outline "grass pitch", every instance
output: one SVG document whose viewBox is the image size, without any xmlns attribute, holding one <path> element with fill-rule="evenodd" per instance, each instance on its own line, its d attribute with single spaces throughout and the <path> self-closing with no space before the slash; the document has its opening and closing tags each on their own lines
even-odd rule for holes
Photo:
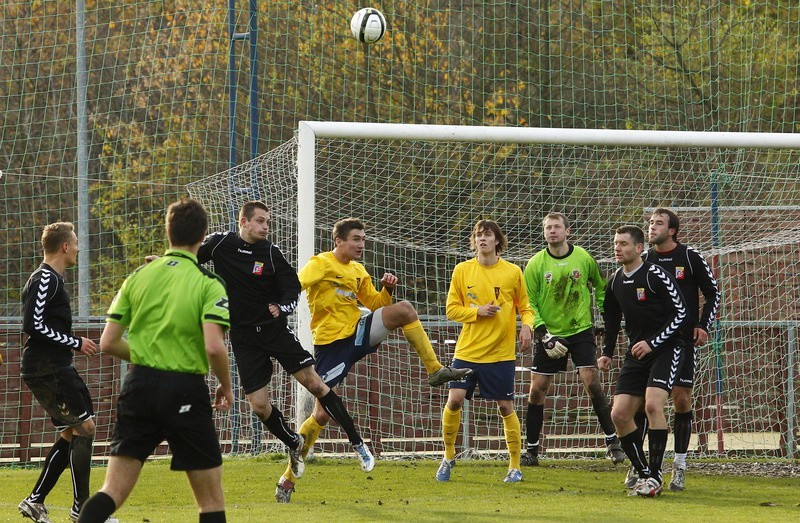
<svg viewBox="0 0 800 523">
<path fill-rule="evenodd" d="M 274 486 L 285 466 L 284 456 L 251 457 L 226 459 L 223 471 L 227 518 L 231 522 L 357 521 L 430 522 L 457 521 L 587 521 L 594 522 L 657 521 L 718 521 L 727 523 L 761 521 L 800 521 L 800 478 L 704 475 L 687 471 L 687 491 L 676 493 L 666 491 L 657 499 L 629 497 L 622 483 L 627 469 L 604 460 L 557 461 L 545 460 L 539 468 L 525 468 L 523 483 L 503 484 L 507 463 L 499 461 L 458 461 L 449 483 L 439 483 L 433 478 L 439 462 L 434 460 L 378 461 L 372 473 L 362 473 L 355 459 L 310 461 L 289 505 L 274 502 Z M 148 462 L 132 495 L 116 515 L 122 523 L 196 522 L 199 516 L 184 473 L 171 472 L 167 461 Z M 29 492 L 39 473 L 39 469 L 0 468 L 0 521 L 23 522 L 15 507 Z M 67 472 L 46 500 L 53 522 L 66 522 L 72 493 Z M 92 492 L 101 486 L 106 468 L 93 468 Z"/>
</svg>

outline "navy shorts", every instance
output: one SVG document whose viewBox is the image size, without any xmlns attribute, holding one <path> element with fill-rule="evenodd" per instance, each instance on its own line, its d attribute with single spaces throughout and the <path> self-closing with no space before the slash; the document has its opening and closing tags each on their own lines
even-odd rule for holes
<svg viewBox="0 0 800 523">
<path fill-rule="evenodd" d="M 230 331 L 230 338 L 242 389 L 247 395 L 266 386 L 270 383 L 273 373 L 273 364 L 271 358 L 275 358 L 288 374 L 293 374 L 306 367 L 314 365 L 314 357 L 304 349 L 292 330 L 285 324 L 260 327 L 238 327 Z"/>
<path fill-rule="evenodd" d="M 35 377 L 24 377 L 24 381 L 38 402 L 49 415 L 54 426 L 59 431 L 80 425 L 94 416 L 92 400 L 85 384 L 74 367 L 70 366 L 59 369 L 54 373 Z"/>
<path fill-rule="evenodd" d="M 326 384 L 330 387 L 334 387 L 344 380 L 354 364 L 364 357 L 377 351 L 381 343 L 370 347 L 369 343 L 373 314 L 360 317 L 355 332 L 348 337 L 328 344 L 315 346 L 316 370 Z"/>
<path fill-rule="evenodd" d="M 476 363 L 453 359 L 452 368 L 468 368 L 473 370 L 472 377 L 462 381 L 449 381 L 449 389 L 467 389 L 466 399 L 471 400 L 477 386 L 479 390 L 478 397 L 491 400 L 514 400 L 514 384 L 516 368 L 515 360 L 490 363 Z"/>
<path fill-rule="evenodd" d="M 126 378 L 117 403 L 117 417 L 113 431 L 110 449 L 111 456 L 129 456 L 144 462 L 163 440 L 168 442 L 172 456 L 171 470 L 205 470 L 221 466 L 222 460 L 219 442 L 214 424 L 209 389 L 204 375 L 170 372 L 135 365 Z"/>
<path fill-rule="evenodd" d="M 553 375 L 567 371 L 568 358 L 572 358 L 573 366 L 577 369 L 591 367 L 597 368 L 598 353 L 594 335 L 594 329 L 589 329 L 565 338 L 568 344 L 568 354 L 558 359 L 551 359 L 546 353 L 542 344 L 538 342 L 534 344 L 535 348 L 531 372 L 543 375 Z"/>
<path fill-rule="evenodd" d="M 672 348 L 664 348 L 654 356 L 648 357 L 643 360 L 636 359 L 628 351 L 618 377 L 615 394 L 623 394 L 637 396 L 644 396 L 647 387 L 656 387 L 671 392 L 682 366 L 686 350 L 679 345 Z"/>
</svg>

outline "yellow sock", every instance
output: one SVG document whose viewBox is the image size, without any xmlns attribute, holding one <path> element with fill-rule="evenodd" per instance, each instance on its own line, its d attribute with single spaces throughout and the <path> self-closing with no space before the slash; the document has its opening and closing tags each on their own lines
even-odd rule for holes
<svg viewBox="0 0 800 523">
<path fill-rule="evenodd" d="M 318 423 L 311 414 L 304 422 L 301 426 L 299 432 L 304 438 L 304 442 L 301 453 L 304 459 L 306 458 L 318 437 L 324 427 Z M 289 464 L 283 476 L 290 481 L 297 482 L 297 479 L 291 471 L 291 465 Z"/>
<path fill-rule="evenodd" d="M 444 366 L 439 362 L 428 337 L 420 321 L 417 320 L 402 327 L 405 337 L 422 361 L 429 375 L 441 369 Z"/>
<path fill-rule="evenodd" d="M 519 418 L 514 410 L 509 416 L 502 416 L 505 437 L 510 457 L 510 464 L 509 469 L 520 469 L 521 439 L 521 428 Z"/>
<path fill-rule="evenodd" d="M 459 431 L 461 419 L 461 409 L 454 411 L 445 406 L 443 410 L 442 421 L 443 440 L 445 445 L 445 458 L 452 461 L 455 457 L 455 444 Z M 518 453 L 518 462 L 519 460 L 519 451 Z"/>
</svg>

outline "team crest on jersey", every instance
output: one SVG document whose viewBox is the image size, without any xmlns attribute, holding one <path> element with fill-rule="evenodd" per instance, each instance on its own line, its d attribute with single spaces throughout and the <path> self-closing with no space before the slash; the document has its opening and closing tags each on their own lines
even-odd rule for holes
<svg viewBox="0 0 800 523">
<path fill-rule="evenodd" d="M 263 274 L 264 267 L 264 263 L 257 260 L 254 264 L 252 272 L 255 275 L 259 275 L 259 276 Z"/>
<path fill-rule="evenodd" d="M 545 272 L 544 277 L 544 278 L 547 283 L 551 283 L 553 278 L 553 276 L 552 272 Z"/>
<path fill-rule="evenodd" d="M 685 268 L 682 266 L 676 266 L 675 271 L 675 275 L 676 279 L 681 280 L 685 278 Z"/>
<path fill-rule="evenodd" d="M 361 279 L 360 277 L 358 278 L 356 278 L 356 289 L 360 289 L 360 285 Z"/>
<path fill-rule="evenodd" d="M 636 289 L 637 299 L 639 301 L 646 301 L 646 296 L 645 289 L 643 288 L 638 288 Z"/>
<path fill-rule="evenodd" d="M 581 276 L 581 273 L 579 268 L 574 268 L 572 271 L 572 279 L 577 281 L 580 280 Z"/>
</svg>

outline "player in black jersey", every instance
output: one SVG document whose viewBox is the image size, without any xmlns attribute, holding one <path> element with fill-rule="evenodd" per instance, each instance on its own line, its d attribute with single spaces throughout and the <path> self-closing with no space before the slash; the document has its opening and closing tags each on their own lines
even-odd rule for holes
<svg viewBox="0 0 800 523">
<path fill-rule="evenodd" d="M 658 266 L 645 261 L 641 257 L 644 247 L 644 232 L 638 227 L 630 225 L 618 228 L 614 237 L 614 257 L 622 266 L 608 279 L 603 313 L 605 328 L 603 355 L 597 361 L 601 370 L 609 370 L 624 315 L 628 347 L 617 382 L 612 417 L 625 453 L 638 472 L 639 478 L 631 494 L 652 497 L 660 494 L 662 487 L 661 467 L 667 439 L 667 424 L 664 409 L 683 359 L 683 341 L 679 334 L 687 319 L 685 301 L 674 279 Z M 634 415 L 643 405 L 649 422 L 649 461 L 646 460 L 641 439 L 636 430 Z"/>
<path fill-rule="evenodd" d="M 697 352 L 696 348 L 705 345 L 720 303 L 720 292 L 711 269 L 702 254 L 678 241 L 679 217 L 669 209 L 657 208 L 653 212 L 649 221 L 648 238 L 652 247 L 644 253 L 643 258 L 662 267 L 675 278 L 687 303 L 687 321 L 680 334 L 684 341 L 688 353 L 672 392 L 674 407 L 674 461 L 669 491 L 682 491 L 685 487 L 686 460 L 692 429 L 692 391 Z M 642 413 L 636 413 L 637 431 L 646 427 L 646 416 Z M 700 313 L 700 292 L 705 299 Z M 642 438 L 645 431 L 641 430 Z"/>
<path fill-rule="evenodd" d="M 354 447 L 361 446 L 366 447 L 340 397 L 324 383 L 314 368 L 315 359 L 302 346 L 288 324 L 287 317 L 294 312 L 301 288 L 296 272 L 286 259 L 278 247 L 267 240 L 270 223 L 270 212 L 263 202 L 246 202 L 239 212 L 239 232 L 215 233 L 207 236 L 198 253 L 198 263 L 213 261 L 215 270 L 226 282 L 230 305 L 231 328 L 230 338 L 242 386 L 252 409 L 268 430 L 290 448 L 291 473 L 298 479 L 304 471 L 303 454 L 304 438 L 289 427 L 282 413 L 271 402 L 269 385 L 273 372 L 272 358 L 276 359 L 288 373 L 292 375 L 319 400 L 324 409 L 343 429 Z M 277 502 L 289 502 L 294 486 L 293 478 L 283 478 L 278 483 L 275 494 Z"/>
<path fill-rule="evenodd" d="M 37 400 L 49 415 L 60 436 L 48 452 L 41 474 L 30 495 L 18 505 L 22 515 L 38 522 L 48 522 L 48 512 L 45 506 L 45 499 L 67 467 L 71 468 L 74 499 L 69 518 L 76 520 L 84 502 L 88 499 L 92 448 L 95 429 L 93 405 L 87 387 L 73 366 L 73 357 L 75 352 L 89 356 L 96 354 L 98 346 L 90 339 L 71 334 L 72 324 L 70 298 L 65 288 L 64 272 L 76 264 L 79 251 L 78 240 L 72 223 L 58 222 L 44 227 L 41 239 L 45 260 L 31 275 L 22 291 L 23 313 L 23 331 L 28 335 L 22 357 L 22 378 Z"/>
</svg>

